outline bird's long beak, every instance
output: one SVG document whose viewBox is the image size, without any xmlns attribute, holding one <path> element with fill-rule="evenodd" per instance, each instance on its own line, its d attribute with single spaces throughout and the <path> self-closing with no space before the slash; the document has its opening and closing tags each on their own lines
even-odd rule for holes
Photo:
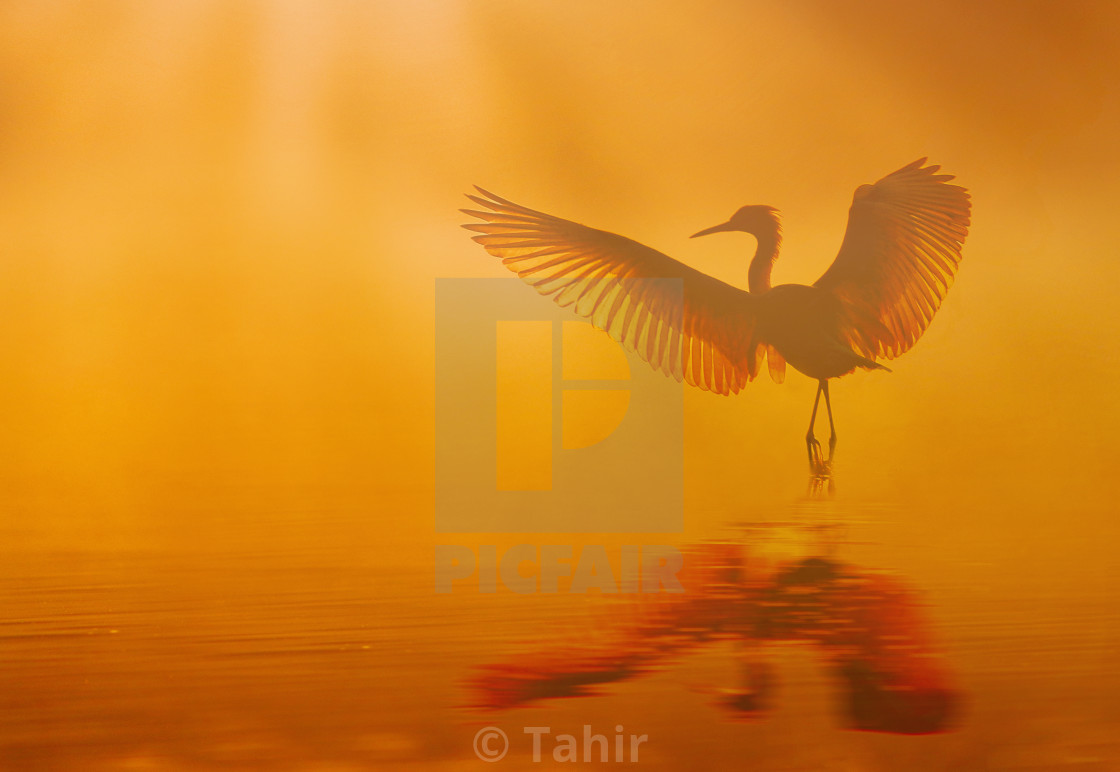
<svg viewBox="0 0 1120 772">
<path fill-rule="evenodd" d="M 707 235 L 714 233 L 735 230 L 730 221 L 700 231 L 692 235 L 690 238 L 694 238 Z"/>
</svg>

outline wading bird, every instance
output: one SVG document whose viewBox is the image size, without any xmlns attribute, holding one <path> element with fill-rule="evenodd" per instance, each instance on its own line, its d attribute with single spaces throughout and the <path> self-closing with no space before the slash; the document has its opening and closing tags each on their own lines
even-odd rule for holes
<svg viewBox="0 0 1120 772">
<path fill-rule="evenodd" d="M 928 326 L 952 282 L 970 222 L 970 194 L 923 158 L 855 191 L 845 236 L 835 261 L 813 285 L 770 285 L 771 269 L 780 249 L 781 231 L 777 210 L 760 204 L 742 207 L 725 223 L 697 232 L 694 237 L 730 230 L 754 235 L 758 244 L 748 270 L 748 292 L 732 286 L 627 238 L 529 209 L 478 188 L 480 194 L 467 196 L 484 209 L 462 211 L 484 222 L 464 225 L 481 245 L 537 291 L 592 322 L 656 369 L 697 387 L 724 395 L 736 393 L 759 374 L 764 357 L 773 380 L 783 381 L 786 363 L 819 382 L 806 439 L 811 473 L 818 483 L 829 480 L 836 439 L 827 381 L 862 368 L 887 370 L 876 359 L 893 359 L 910 349 Z M 827 459 L 813 431 L 822 392 L 831 426 Z"/>
</svg>

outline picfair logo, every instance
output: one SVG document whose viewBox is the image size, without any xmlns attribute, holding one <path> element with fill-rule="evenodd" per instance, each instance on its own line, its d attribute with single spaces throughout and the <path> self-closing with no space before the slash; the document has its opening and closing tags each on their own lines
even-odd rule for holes
<svg viewBox="0 0 1120 772">
<path fill-rule="evenodd" d="M 435 478 L 436 532 L 680 532 L 682 525 L 682 385 L 652 370 L 601 331 L 532 291 L 515 279 L 439 279 L 436 288 Z M 633 282 L 665 282 L 679 293 L 678 280 L 644 279 Z"/>
</svg>

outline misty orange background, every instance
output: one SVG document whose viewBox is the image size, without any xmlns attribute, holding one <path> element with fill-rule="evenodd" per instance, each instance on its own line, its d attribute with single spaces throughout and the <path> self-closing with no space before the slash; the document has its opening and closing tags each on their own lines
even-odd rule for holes
<svg viewBox="0 0 1120 772">
<path fill-rule="evenodd" d="M 938 516 L 908 523 L 921 539 L 959 539 L 1075 529 L 1090 552 L 1115 545 L 1118 328 L 1115 201 L 1120 200 L 1115 5 L 1106 2 L 1062 7 L 1014 3 L 725 3 L 391 2 L 373 3 L 6 3 L 0 13 L 4 120 L 0 135 L 0 327 L 6 364 L 0 384 L 3 523 L 16 540 L 124 545 L 162 539 L 263 538 L 250 524 L 259 512 L 328 511 L 388 560 L 431 545 L 433 280 L 442 276 L 501 276 L 506 272 L 458 230 L 462 192 L 475 182 L 533 207 L 628 235 L 742 287 L 753 242 L 742 235 L 686 239 L 746 203 L 770 203 L 784 212 L 785 243 L 774 281 L 813 281 L 836 254 L 853 189 L 923 155 L 946 166 L 974 195 L 974 223 L 956 285 L 925 339 L 888 374 L 862 372 L 835 385 L 843 497 L 920 503 Z M 763 378 L 733 400 L 691 391 L 686 396 L 686 495 L 697 534 L 742 508 L 785 502 L 803 486 L 802 434 L 814 384 L 795 373 L 780 387 Z"/>
<path fill-rule="evenodd" d="M 1070 714 L 1104 738 L 1116 710 L 1086 697 L 1116 681 L 1116 619 L 1101 611 L 1117 593 L 1120 285 L 1120 6 L 1109 2 L 627 2 L 483 0 L 97 2 L 25 1 L 0 3 L 0 578 L 33 633 L 87 606 L 99 631 L 62 658 L 54 638 L 29 636 L 2 667 L 13 748 L 57 745 L 57 728 L 86 730 L 68 710 L 130 704 L 156 726 L 119 718 L 124 752 L 183 725 L 205 737 L 242 731 L 228 716 L 272 716 L 286 737 L 284 695 L 295 688 L 299 725 L 331 751 L 346 720 L 356 736 L 384 724 L 397 733 L 370 742 L 406 758 L 469 760 L 469 731 L 434 722 L 471 656 L 492 651 L 491 628 L 468 617 L 479 606 L 508 623 L 507 600 L 429 594 L 433 544 L 579 541 L 570 535 L 436 535 L 432 517 L 434 280 L 509 274 L 460 230 L 463 193 L 476 183 L 527 206 L 627 235 L 743 288 L 754 241 L 742 234 L 687 239 L 751 202 L 781 209 L 785 239 L 774 282 L 813 282 L 838 251 L 853 190 L 925 155 L 973 193 L 973 223 L 956 283 L 925 337 L 887 373 L 862 371 L 832 385 L 839 434 L 836 511 L 852 525 L 852 559 L 897 570 L 930 596 L 958 670 L 977 707 L 965 729 L 936 746 L 882 740 L 886 769 L 969 748 L 953 758 L 987 759 L 991 747 L 1065 748 L 1066 724 L 1036 731 L 1002 715 L 1008 704 L 1049 720 Z M 734 399 L 685 391 L 685 533 L 586 537 L 592 543 L 677 543 L 706 538 L 731 521 L 783 518 L 805 487 L 804 431 L 815 383 L 792 371 L 781 386 L 762 376 Z M 680 731 L 652 738 L 683 753 L 773 741 L 810 750 L 835 724 L 818 691 L 793 690 L 777 731 L 728 725 L 700 709 L 650 708 L 641 684 L 623 696 Z M 242 659 L 246 629 L 270 645 L 334 652 L 345 627 L 347 652 L 384 646 L 387 659 L 275 659 L 272 671 Z M 118 616 L 131 603 L 148 613 L 130 630 Z M 621 704 L 588 700 L 566 709 L 592 712 Z M 458 612 L 455 635 L 429 621 Z M 993 618 L 1012 642 L 994 647 Z M 277 767 L 298 753 L 277 742 Z M 514 599 L 527 614 L 549 600 Z M 1038 687 L 1027 668 L 1051 669 Z"/>
</svg>

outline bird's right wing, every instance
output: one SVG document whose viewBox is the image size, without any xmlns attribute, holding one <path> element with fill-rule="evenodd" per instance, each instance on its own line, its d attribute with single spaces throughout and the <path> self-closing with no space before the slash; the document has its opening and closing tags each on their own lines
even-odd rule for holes
<svg viewBox="0 0 1120 772">
<path fill-rule="evenodd" d="M 754 339 L 754 305 L 752 296 L 630 239 L 522 207 L 479 188 L 480 196 L 467 195 L 483 209 L 462 211 L 483 221 L 462 226 L 479 234 L 472 238 L 540 293 L 563 307 L 569 307 L 639 356 L 657 370 L 704 389 L 723 394 L 736 393 L 759 372 L 764 345 Z"/>
<path fill-rule="evenodd" d="M 873 185 L 860 185 L 855 194 L 844 239 L 838 256 L 814 286 L 830 291 L 841 303 L 844 313 L 841 331 L 850 345 L 866 357 L 893 358 L 908 350 L 928 327 L 954 277 L 970 222 L 970 196 L 964 188 L 949 183 L 953 176 L 938 173 L 939 166 L 924 166 L 924 158 L 884 177 Z"/>
</svg>

